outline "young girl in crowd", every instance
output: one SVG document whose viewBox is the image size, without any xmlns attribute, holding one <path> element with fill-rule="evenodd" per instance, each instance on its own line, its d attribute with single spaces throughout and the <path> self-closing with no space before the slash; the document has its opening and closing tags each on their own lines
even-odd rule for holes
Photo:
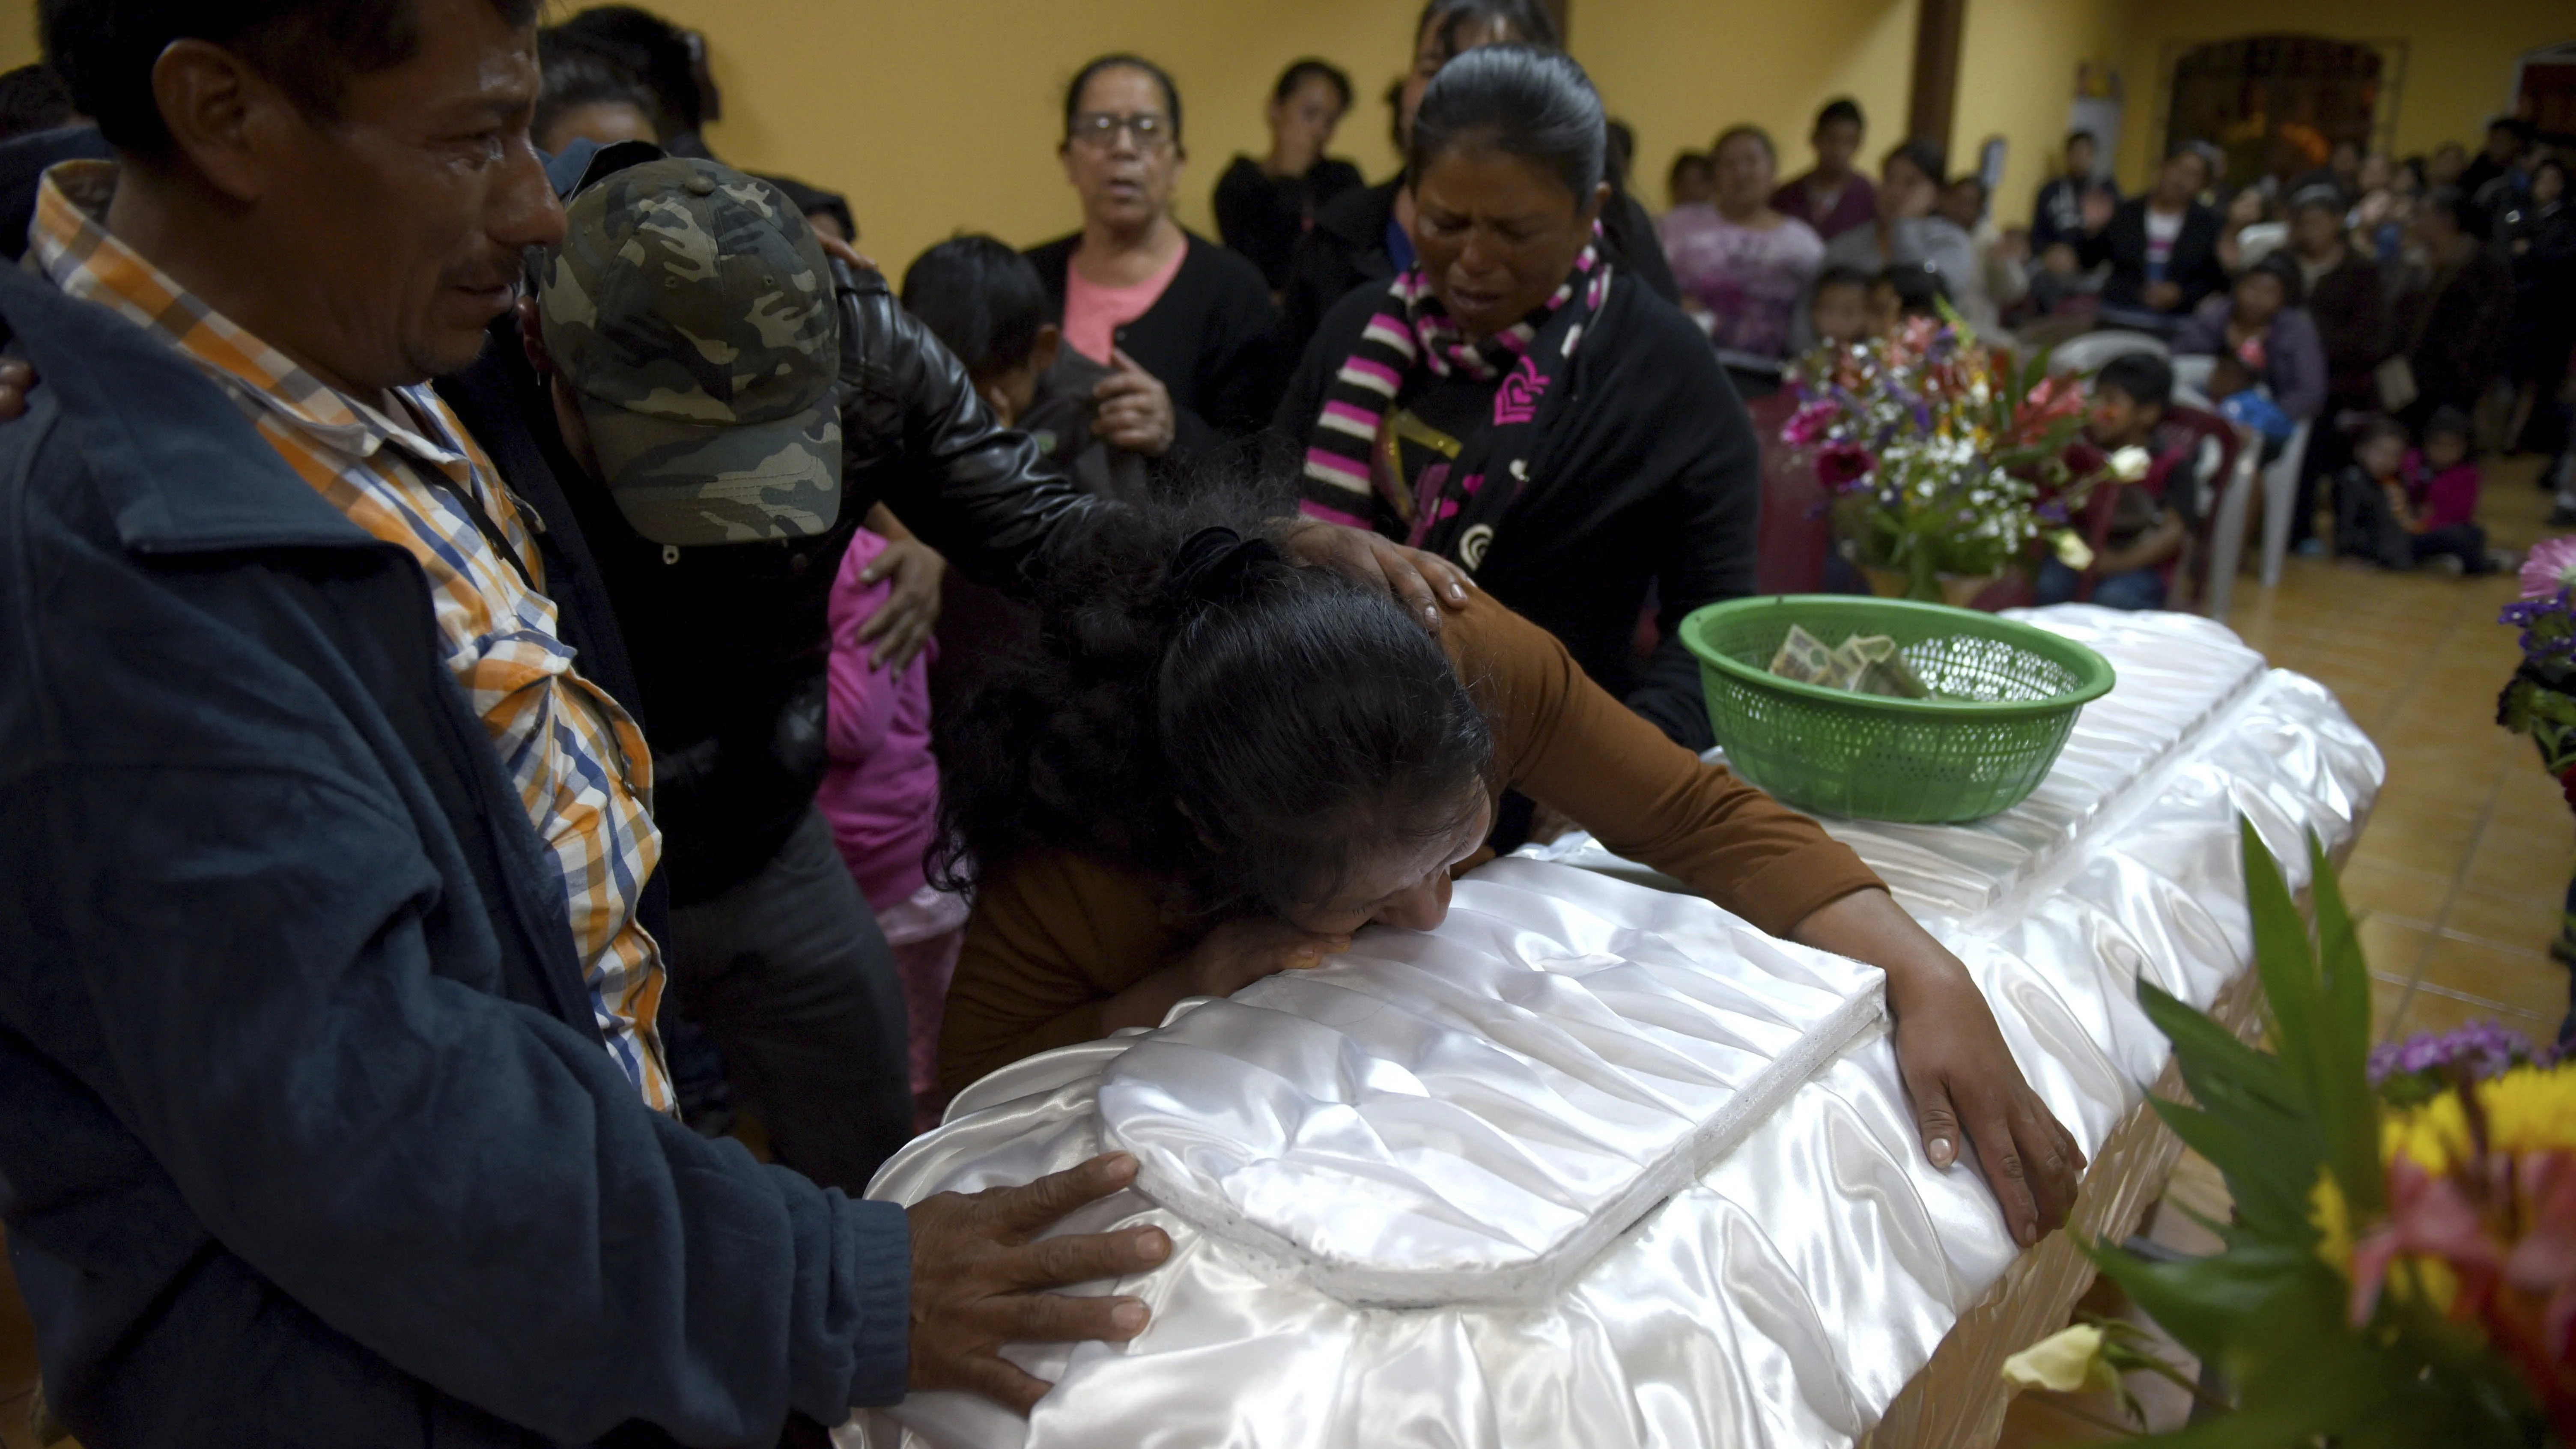
<svg viewBox="0 0 2576 1449">
<path fill-rule="evenodd" d="M 2338 552 L 2374 560 L 2389 569 L 2406 569 L 2439 557 L 2466 575 L 2493 573 L 2499 564 L 2487 551 L 2485 530 L 2473 521 L 2480 486 L 2478 470 L 2470 456 L 2468 419 L 2455 408 L 2437 409 L 2426 425 L 2423 449 L 2410 452 L 2404 427 L 2390 418 L 2374 418 L 2354 448 L 2354 463 L 2337 479 Z"/>
<path fill-rule="evenodd" d="M 938 772 L 932 756 L 928 671 L 939 650 L 935 639 L 899 671 L 872 664 L 875 644 L 858 640 L 859 631 L 887 600 L 892 581 L 863 582 L 861 574 L 887 546 L 885 539 L 862 528 L 854 534 L 829 600 L 831 655 L 828 668 L 827 769 L 815 802 L 832 829 L 838 849 L 893 949 L 909 1012 L 908 1058 L 917 1132 L 936 1125 L 946 1096 L 938 1091 L 937 1046 L 944 1003 L 968 912 L 966 899 L 927 883 L 924 862 L 937 831 Z"/>
<path fill-rule="evenodd" d="M 1183 998 L 1231 994 L 1276 971 L 1317 965 L 1368 926 L 1429 931 L 1444 920 L 1454 875 L 1482 863 L 1501 794 L 1516 788 L 1770 932 L 1883 967 L 1898 1056 L 1936 1166 L 1965 1155 L 1950 1120 L 1964 1124 L 2019 1240 L 2027 1245 L 2069 1202 L 2083 1156 L 2022 1078 L 1974 981 L 1850 852 L 1816 825 L 1666 738 L 1585 677 L 1562 645 L 1479 590 L 1434 639 L 1392 602 L 1289 562 L 1253 532 L 1276 507 L 1203 489 L 1188 510 L 1148 506 L 1114 534 L 1102 528 L 1042 582 L 1045 649 L 942 724 L 947 839 L 974 859 L 977 897 L 941 1038 L 942 1081 L 954 1088 L 1036 1052 L 1162 1021 Z"/>
<path fill-rule="evenodd" d="M 1870 337 L 1889 338 L 1907 321 L 1918 317 L 1938 320 L 1941 304 L 1949 299 L 1949 292 L 1940 273 L 1923 264 L 1890 265 L 1870 280 L 1867 296 L 1867 317 Z"/>
<path fill-rule="evenodd" d="M 1808 300 L 1808 322 L 1819 343 L 1850 348 L 1868 339 L 1871 334 L 1870 296 L 1873 278 L 1856 267 L 1836 266 L 1820 274 Z"/>
</svg>

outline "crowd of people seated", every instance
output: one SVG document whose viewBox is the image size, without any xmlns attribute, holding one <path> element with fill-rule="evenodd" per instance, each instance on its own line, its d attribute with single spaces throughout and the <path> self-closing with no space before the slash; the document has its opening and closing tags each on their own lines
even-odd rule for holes
<svg viewBox="0 0 2576 1449">
<path fill-rule="evenodd" d="M 1810 138 L 1814 164 L 1764 197 L 1778 163 L 1769 137 L 1753 126 L 1728 127 L 1709 150 L 1683 153 L 1670 170 L 1670 207 L 1657 222 L 1689 316 L 1709 333 L 1739 389 L 1759 394 L 1812 346 L 1854 346 L 1915 316 L 1956 315 L 1999 346 L 2037 348 L 2103 327 L 2151 336 L 2164 356 L 2204 358 L 2179 385 L 2146 389 L 2241 424 L 2264 467 L 2297 452 L 2291 545 L 2396 567 L 2439 558 L 2480 573 L 2496 563 L 2482 545 L 2409 550 L 2343 520 L 2347 478 L 2366 432 L 2394 424 L 2419 456 L 2464 444 L 2463 459 L 2419 475 L 2406 516 L 2457 545 L 2470 521 L 2453 505 L 2429 505 L 2421 478 L 2474 464 L 2482 451 L 2553 454 L 2541 476 L 2558 493 L 2555 523 L 2576 523 L 2576 453 L 2568 444 L 2576 318 L 2576 214 L 2567 201 L 2568 157 L 2520 119 L 2498 119 L 2475 157 L 2456 144 L 2400 161 L 2344 138 L 2318 156 L 2226 185 L 2227 153 L 2203 141 L 2174 146 L 2144 193 L 2122 197 L 2091 133 L 2069 134 L 2055 175 L 2038 189 L 2026 227 L 1997 224 L 1983 176 L 1948 173 L 1940 146 L 1914 138 L 1886 150 L 1875 185 L 1855 167 L 1867 134 L 1858 104 L 1841 98 L 1820 109 Z M 2164 598 L 2163 591 L 2124 586 L 2094 593 L 2100 601 Z M 2458 432 L 2435 430 L 2435 418 L 2468 420 Z M 2369 518 L 2382 491 L 2361 494 Z M 2321 509 L 2339 520 L 2319 533 Z M 2395 476 L 2398 457 L 2371 477 Z"/>
<path fill-rule="evenodd" d="M 2341 548 L 2382 565 L 2486 568 L 2471 417 L 2501 381 L 2513 429 L 2550 427 L 2576 325 L 2564 164 L 2507 123 L 2480 154 L 2396 166 L 2346 147 L 2318 172 L 2217 199 L 2214 154 L 2181 147 L 2146 194 L 2120 199 L 2081 134 L 2021 229 L 1925 138 L 1872 151 L 1857 103 L 1822 108 L 1797 176 L 1752 125 L 1675 164 L 1660 219 L 1630 193 L 1622 134 L 1537 0 L 1428 0 L 1389 102 L 1403 167 L 1375 185 L 1330 150 L 1354 87 L 1323 60 L 1288 64 L 1265 100 L 1272 144 L 1216 181 L 1217 241 L 1183 226 L 1184 95 L 1148 55 L 1107 53 L 1072 70 L 1053 143 L 1074 197 L 1065 236 L 1023 250 L 964 226 L 890 281 L 856 250 L 861 215 L 907 206 L 728 167 L 706 141 L 722 110 L 705 36 L 620 4 L 541 25 L 533 0 L 43 0 L 45 64 L 0 78 L 0 327 L 0 855 L 17 887 L 0 913 L 0 1165 L 9 1238 L 61 1421 L 90 1442 L 805 1443 L 853 1406 L 958 1388 L 1025 1410 L 1045 1391 L 1000 1346 L 1141 1333 L 1145 1301 L 1050 1290 L 1150 1271 L 1170 1250 L 1159 1230 L 1037 1236 L 1133 1179 L 1129 1159 L 901 1209 L 862 1197 L 875 1170 L 980 1074 L 1342 951 L 1361 927 L 1436 928 L 1456 871 L 1579 826 L 1785 936 L 1881 966 L 1927 1159 L 1981 1168 L 2021 1243 L 2064 1220 L 2084 1160 L 2021 1077 L 1974 982 L 1845 847 L 1719 768 L 1682 617 L 1755 589 L 1764 444 L 1741 401 L 1799 355 L 1953 315 L 1992 335 L 2065 318 L 2133 325 L 2212 357 L 2207 401 L 2278 448 L 2312 428 Z M 2156 458 L 2113 515 L 2090 583 L 2051 563 L 2040 594 L 2143 609 L 2166 604 L 2207 484 L 2172 362 L 2142 353 L 2101 370 L 2084 446 Z M 767 1162 L 729 1133 L 755 1117 Z"/>
</svg>

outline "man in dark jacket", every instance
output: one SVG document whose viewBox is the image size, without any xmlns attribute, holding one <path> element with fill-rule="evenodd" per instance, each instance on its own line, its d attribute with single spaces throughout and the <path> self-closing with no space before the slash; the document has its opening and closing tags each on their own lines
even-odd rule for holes
<svg viewBox="0 0 2576 1449">
<path fill-rule="evenodd" d="M 493 737 L 492 662 L 528 669 L 516 690 L 570 732 L 619 717 L 571 668 L 521 516 L 420 378 L 471 358 L 522 248 L 555 241 L 562 223 L 525 136 L 535 76 L 529 4 L 474 0 L 232 6 L 217 16 L 148 0 L 48 0 L 46 48 L 119 157 L 50 174 L 39 210 L 39 275 L 0 275 L 0 315 L 46 381 L 0 442 L 0 938 L 0 1169 L 11 1252 L 60 1417 L 90 1445 L 667 1443 L 767 1445 L 792 1408 L 825 1423 L 914 1387 L 972 1388 L 1024 1408 L 1043 1388 L 993 1353 L 1004 1340 L 1134 1334 L 1141 1304 L 1030 1294 L 1030 1287 L 1142 1270 L 1169 1250 L 1158 1234 L 1016 1246 L 1064 1211 L 1127 1180 L 1116 1160 L 1006 1193 L 895 1206 L 854 1202 L 647 1109 L 650 1011 L 618 1018 L 629 1053 L 613 1055 L 562 852 Z M 507 599 L 515 653 L 478 653 L 447 622 Z M 396 497 L 464 530 L 421 535 L 387 509 Z"/>
<path fill-rule="evenodd" d="M 2510 266 L 2485 244 L 2470 202 L 2457 187 L 2436 187 L 2420 201 L 2413 226 L 2427 261 L 2408 280 L 2395 305 L 2395 330 L 2418 392 L 2404 415 L 2411 425 L 2419 426 L 2437 409 L 2447 406 L 2474 413 L 2486 389 L 2504 370 L 2514 290 Z"/>
</svg>

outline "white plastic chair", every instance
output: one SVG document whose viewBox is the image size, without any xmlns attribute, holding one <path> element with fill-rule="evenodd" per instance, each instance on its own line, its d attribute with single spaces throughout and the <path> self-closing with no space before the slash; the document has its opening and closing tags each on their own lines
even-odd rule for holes
<svg viewBox="0 0 2576 1449">
<path fill-rule="evenodd" d="M 2122 331 L 2098 331 L 2080 335 L 2059 345 L 2051 355 L 2049 368 L 2052 374 L 2091 374 L 2115 357 L 2140 353 L 2170 358 L 2170 349 L 2164 341 L 2141 333 Z"/>
<path fill-rule="evenodd" d="M 2177 391 L 2177 399 L 2191 406 L 2207 409 L 2211 406 L 2206 392 L 2217 358 L 2209 355 L 2186 355 L 2172 358 L 2171 362 Z"/>
<path fill-rule="evenodd" d="M 2296 499 L 2298 482 L 2313 424 L 2310 420 L 2299 422 L 2278 459 L 2263 472 L 2265 511 L 2263 527 L 2261 581 L 2266 589 L 2277 585 L 2282 571 Z"/>
<path fill-rule="evenodd" d="M 2201 613 L 2224 624 L 2232 599 L 2232 588 L 2242 560 L 2260 451 L 2260 440 L 2240 426 L 2236 465 L 2218 500 L 2218 511 L 2210 537 L 2210 559 Z"/>
</svg>

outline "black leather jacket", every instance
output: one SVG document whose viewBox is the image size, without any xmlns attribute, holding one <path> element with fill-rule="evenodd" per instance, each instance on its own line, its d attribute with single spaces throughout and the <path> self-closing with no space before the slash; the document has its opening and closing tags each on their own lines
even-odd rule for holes
<svg viewBox="0 0 2576 1449">
<path fill-rule="evenodd" d="M 666 864 L 676 904 L 700 902 L 751 877 L 774 856 L 807 808 L 825 765 L 823 728 L 830 592 L 852 535 L 879 501 L 969 577 L 1018 596 L 1066 524 L 1108 505 L 1051 476 L 1031 439 L 997 424 L 953 355 L 897 302 L 881 274 L 833 263 L 841 320 L 844 487 L 840 514 L 830 531 L 805 539 L 669 550 L 636 534 L 603 489 L 577 474 L 567 492 L 607 589 L 642 695 L 656 773 L 654 812 L 664 831 Z M 551 409 L 540 396 L 523 412 L 553 433 Z"/>
</svg>

